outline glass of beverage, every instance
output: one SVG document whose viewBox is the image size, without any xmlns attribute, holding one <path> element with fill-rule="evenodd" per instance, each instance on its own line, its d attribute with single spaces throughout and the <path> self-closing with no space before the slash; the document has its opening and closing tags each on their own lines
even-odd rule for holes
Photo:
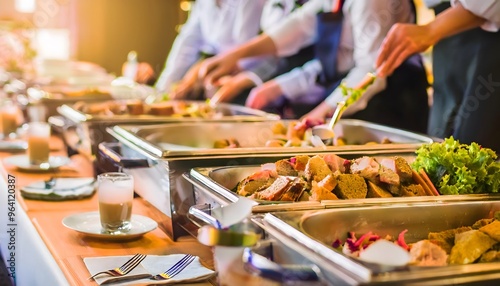
<svg viewBox="0 0 500 286">
<path fill-rule="evenodd" d="M 98 175 L 98 194 L 100 221 L 103 233 L 112 234 L 116 234 L 128 232 L 131 228 L 131 222 L 132 206 L 134 190 L 134 181 L 132 176 L 124 173 L 111 172 Z"/>
<path fill-rule="evenodd" d="M 14 137 L 16 133 L 18 127 L 20 110 L 15 104 L 10 101 L 0 102 L 0 130 L 3 138 L 7 138 Z"/>
<path fill-rule="evenodd" d="M 39 166 L 42 168 L 49 168 L 49 160 L 50 150 L 49 146 L 50 138 L 50 125 L 45 122 L 32 122 L 27 125 L 28 126 L 26 135 L 27 139 L 28 147 L 27 151 L 30 164 L 32 165 Z"/>
</svg>

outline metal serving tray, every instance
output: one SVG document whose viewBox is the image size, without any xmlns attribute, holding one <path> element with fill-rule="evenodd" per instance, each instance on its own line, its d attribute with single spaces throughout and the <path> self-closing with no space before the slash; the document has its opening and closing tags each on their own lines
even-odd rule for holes
<svg viewBox="0 0 500 286">
<path fill-rule="evenodd" d="M 324 149 L 311 147 L 265 147 L 265 143 L 273 137 L 272 127 L 276 123 L 272 121 L 254 122 L 213 122 L 209 124 L 189 123 L 168 124 L 144 126 L 115 126 L 112 131 L 127 138 L 156 156 L 166 158 L 166 157 L 210 155 L 250 154 L 261 153 L 293 153 L 310 152 L 314 150 L 322 150 L 344 152 L 374 150 L 405 149 L 413 151 L 425 143 L 432 143 L 433 139 L 427 136 L 364 121 L 349 119 L 343 119 L 334 127 L 336 136 L 345 138 L 346 142 L 355 142 L 359 145 L 328 146 Z M 214 148 L 214 141 L 235 138 L 241 145 L 237 148 Z M 380 142 L 385 138 L 395 143 L 387 144 L 375 144 L 363 145 L 368 142 Z M 288 125 L 288 120 L 283 122 Z"/>
<path fill-rule="evenodd" d="M 67 119 L 76 124 L 76 132 L 80 140 L 80 146 L 73 147 L 89 155 L 95 155 L 97 152 L 98 144 L 102 142 L 109 142 L 114 140 L 106 131 L 106 127 L 125 124 L 129 125 L 145 125 L 165 123 L 174 123 L 189 122 L 197 124 L 201 122 L 224 122 L 233 121 L 237 122 L 248 121 L 255 121 L 278 120 L 280 116 L 233 104 L 222 103 L 217 105 L 215 111 L 224 115 L 216 118 L 175 117 L 169 116 L 143 115 L 115 115 L 111 116 L 103 115 L 93 115 L 81 112 L 69 105 L 63 105 L 58 108 L 58 112 Z M 191 136 L 194 134 L 188 133 L 183 136 Z M 193 101 L 184 101 L 187 103 L 196 103 Z M 199 102 L 195 102 L 198 104 L 206 104 Z"/>
<path fill-rule="evenodd" d="M 429 285 L 457 284 L 478 282 L 485 283 L 500 279 L 500 263 L 486 263 L 437 267 L 423 267 L 411 266 L 395 271 L 380 272 L 379 268 L 367 265 L 354 258 L 349 257 L 331 247 L 332 242 L 338 238 L 345 239 L 348 232 L 364 233 L 371 231 L 382 236 L 389 235 L 395 237 L 405 229 L 409 229 L 404 238 L 408 244 L 422 239 L 426 239 L 429 232 L 435 232 L 465 226 L 470 226 L 476 221 L 483 218 L 491 218 L 496 211 L 500 211 L 500 203 L 497 196 L 491 196 L 489 201 L 463 201 L 405 204 L 396 204 L 388 206 L 357 207 L 310 211 L 278 212 L 266 214 L 261 221 L 269 234 L 285 245 L 295 245 L 295 250 L 312 261 L 326 273 L 330 281 L 336 281 L 338 286 L 339 277 L 347 285 L 371 284 L 386 283 L 396 285 L 406 285 L 410 284 Z"/>
<path fill-rule="evenodd" d="M 184 175 L 197 167 L 234 166 L 252 166 L 274 162 L 297 155 L 298 153 L 312 156 L 322 153 L 333 152 L 329 149 L 315 148 L 271 148 L 273 152 L 262 152 L 258 149 L 248 153 L 241 153 L 225 149 L 217 149 L 194 152 L 185 152 L 183 156 L 174 156 L 170 153 L 150 147 L 154 145 L 147 140 L 154 140 L 154 137 L 142 136 L 141 130 L 155 130 L 153 126 L 115 126 L 106 130 L 121 144 L 119 148 L 127 153 L 135 153 L 137 157 L 142 157 L 140 167 L 122 166 L 123 158 L 113 150 L 116 146 L 112 147 L 107 143 L 99 143 L 99 153 L 103 160 L 111 161 L 110 165 L 115 165 L 134 175 L 136 186 L 135 190 L 141 197 L 145 197 L 157 208 L 172 218 L 171 225 L 164 230 L 175 239 L 181 235 L 188 233 L 196 233 L 197 228 L 193 228 L 186 218 L 189 208 L 196 204 L 209 204 L 215 207 L 230 204 L 239 198 L 235 194 L 221 195 L 205 187 L 195 179 L 186 180 Z M 352 150 L 348 148 L 335 151 L 335 153 L 347 158 L 359 157 L 364 155 L 407 156 L 414 154 L 416 146 L 399 149 L 394 147 L 399 144 L 394 144 L 393 149 L 370 150 Z M 311 202 L 305 208 L 310 209 L 323 206 L 317 202 Z M 296 204 L 287 204 L 295 209 L 300 207 Z M 164 134 L 158 131 L 152 134 Z M 287 206 L 280 206 L 284 211 Z M 213 124 L 203 124 L 209 126 Z"/>
</svg>

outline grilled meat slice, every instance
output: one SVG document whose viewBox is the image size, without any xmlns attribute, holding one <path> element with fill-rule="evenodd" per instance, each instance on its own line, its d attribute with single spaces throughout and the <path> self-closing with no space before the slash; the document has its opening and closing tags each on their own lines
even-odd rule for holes
<svg viewBox="0 0 500 286">
<path fill-rule="evenodd" d="M 288 188 L 291 182 L 292 181 L 288 178 L 283 176 L 280 176 L 268 187 L 262 191 L 256 192 L 251 196 L 251 198 L 271 201 L 275 201 L 280 199 L 283 194 Z"/>
<path fill-rule="evenodd" d="M 272 170 L 263 170 L 255 173 L 241 181 L 238 185 L 236 189 L 236 193 L 242 196 L 249 196 L 255 193 L 265 189 L 269 187 L 278 177 L 277 173 Z"/>
<path fill-rule="evenodd" d="M 324 160 L 332 172 L 334 173 L 337 171 L 342 172 L 340 173 L 345 173 L 346 171 L 345 163 L 346 159 L 340 157 L 340 156 L 333 154 L 326 154 L 322 156 Z"/>
<path fill-rule="evenodd" d="M 465 232 L 471 230 L 471 227 L 459 227 L 461 228 L 452 229 L 439 232 L 430 232 L 428 235 L 428 239 L 442 248 L 449 254 L 455 242 L 455 235 L 459 233 Z"/>
<path fill-rule="evenodd" d="M 352 161 L 350 166 L 350 170 L 352 174 L 357 174 L 364 178 L 377 184 L 380 182 L 379 174 L 380 164 L 373 158 L 367 156 L 363 156 L 363 157 L 356 159 Z"/>
<path fill-rule="evenodd" d="M 295 178 L 288 188 L 279 199 L 281 201 L 296 201 L 299 199 L 306 188 L 307 183 L 303 180 L 299 178 Z"/>
</svg>

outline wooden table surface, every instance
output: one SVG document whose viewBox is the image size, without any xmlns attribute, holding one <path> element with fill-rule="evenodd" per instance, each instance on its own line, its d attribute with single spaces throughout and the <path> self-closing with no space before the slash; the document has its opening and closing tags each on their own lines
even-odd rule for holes
<svg viewBox="0 0 500 286">
<path fill-rule="evenodd" d="M 160 255 L 164 254 L 187 253 L 199 256 L 203 264 L 213 269 L 213 256 L 210 248 L 201 244 L 194 237 L 182 237 L 174 242 L 159 228 L 135 240 L 119 242 L 91 238 L 63 226 L 61 222 L 63 218 L 69 215 L 83 212 L 98 211 L 97 195 L 87 199 L 70 201 L 55 202 L 32 200 L 22 198 L 19 191 L 20 188 L 38 180 L 46 180 L 53 176 L 61 176 L 84 177 L 93 176 L 92 164 L 86 158 L 75 154 L 71 159 L 71 163 L 57 171 L 44 173 L 29 173 L 18 170 L 13 166 L 4 165 L 3 160 L 0 166 L 1 175 L 5 176 L 10 175 L 16 177 L 16 199 L 25 211 L 46 245 L 65 275 L 71 285 L 98 285 L 94 282 L 90 283 L 86 280 L 90 275 L 83 262 L 83 258 L 88 257 L 123 255 L 139 253 Z M 150 217 L 158 222 L 171 219 L 141 198 L 134 198 L 133 213 Z M 63 143 L 59 138 L 53 137 L 51 141 L 52 155 L 65 155 Z M 0 152 L 0 160 L 13 154 Z"/>
</svg>

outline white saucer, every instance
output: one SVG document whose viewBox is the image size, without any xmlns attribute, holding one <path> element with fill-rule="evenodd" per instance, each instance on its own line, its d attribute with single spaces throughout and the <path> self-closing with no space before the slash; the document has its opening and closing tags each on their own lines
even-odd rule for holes
<svg viewBox="0 0 500 286">
<path fill-rule="evenodd" d="M 14 166 L 21 170 L 30 171 L 51 171 L 67 164 L 70 163 L 70 159 L 65 156 L 49 156 L 49 164 L 45 167 L 36 165 L 32 165 L 29 163 L 29 159 L 27 155 L 16 155 L 14 156 L 7 157 L 3 160 L 5 164 Z"/>
<path fill-rule="evenodd" d="M 157 228 L 157 222 L 148 217 L 132 214 L 131 221 L 131 227 L 130 231 L 126 233 L 114 234 L 101 233 L 101 228 L 99 212 L 95 211 L 93 212 L 81 213 L 68 216 L 62 220 L 63 225 L 70 229 L 77 231 L 90 237 L 112 240 L 123 240 L 137 238 Z"/>
</svg>

